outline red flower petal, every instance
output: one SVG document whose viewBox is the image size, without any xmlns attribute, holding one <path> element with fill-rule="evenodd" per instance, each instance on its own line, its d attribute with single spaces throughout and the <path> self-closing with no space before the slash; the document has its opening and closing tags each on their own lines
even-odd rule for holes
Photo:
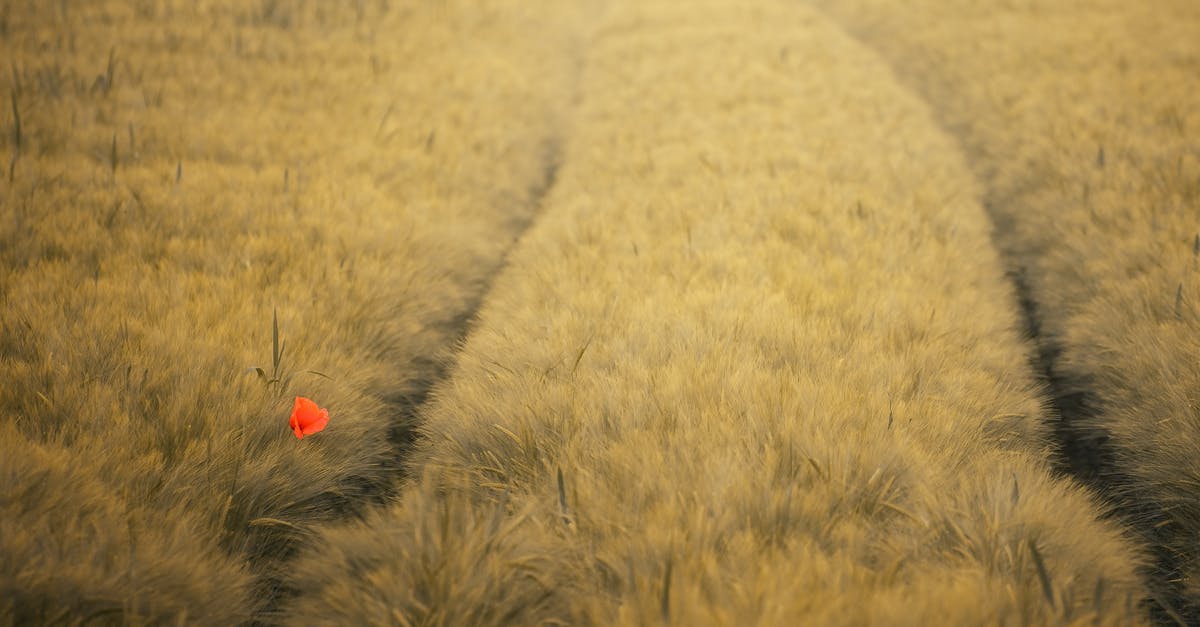
<svg viewBox="0 0 1200 627">
<path fill-rule="evenodd" d="M 316 433 L 324 429 L 328 423 L 329 417 L 327 410 L 323 409 L 319 409 L 319 416 L 309 424 L 303 427 L 303 434 L 310 435 Z"/>
<path fill-rule="evenodd" d="M 296 397 L 289 424 L 297 438 L 302 438 L 306 435 L 317 433 L 325 428 L 329 420 L 328 412 L 306 397 Z"/>
</svg>

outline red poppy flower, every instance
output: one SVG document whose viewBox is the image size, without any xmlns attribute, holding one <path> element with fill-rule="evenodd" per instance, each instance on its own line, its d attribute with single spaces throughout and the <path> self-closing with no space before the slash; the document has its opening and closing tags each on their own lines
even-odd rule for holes
<svg viewBox="0 0 1200 627">
<path fill-rule="evenodd" d="M 306 397 L 296 397 L 290 420 L 290 425 L 297 438 L 302 438 L 306 435 L 317 433 L 325 428 L 329 420 L 328 410 L 319 407 L 316 403 Z"/>
</svg>

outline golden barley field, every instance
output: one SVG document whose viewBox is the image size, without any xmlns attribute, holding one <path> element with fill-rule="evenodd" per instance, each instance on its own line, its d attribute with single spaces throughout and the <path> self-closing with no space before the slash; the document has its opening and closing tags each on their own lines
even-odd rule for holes
<svg viewBox="0 0 1200 627">
<path fill-rule="evenodd" d="M 1121 625 L 1200 624 L 1200 6 L 1189 0 L 354 0 L 0 0 L 0 528 L 0 625 Z"/>
</svg>

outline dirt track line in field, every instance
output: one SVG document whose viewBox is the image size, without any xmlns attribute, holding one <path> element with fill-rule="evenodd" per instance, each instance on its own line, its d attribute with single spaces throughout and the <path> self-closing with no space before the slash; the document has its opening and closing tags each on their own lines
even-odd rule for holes
<svg viewBox="0 0 1200 627">
<path fill-rule="evenodd" d="M 4 3 L 0 54 L 5 60 L 0 152 L 14 156 L 0 181 L 0 401 L 13 419 L 0 423 L 0 474 L 14 498 L 0 501 L 0 623 L 119 622 L 236 624 L 269 617 L 282 566 L 316 524 L 354 515 L 393 492 L 415 403 L 440 376 L 478 300 L 509 247 L 534 216 L 547 172 L 547 148 L 556 142 L 570 104 L 576 4 L 530 0 L 324 3 L 165 0 L 151 3 Z M 312 397 L 332 415 L 327 429 L 298 441 L 288 427 L 288 412 L 296 395 Z"/>
<path fill-rule="evenodd" d="M 1028 298 L 1049 381 L 1056 386 L 1061 447 L 1072 470 L 1104 491 L 1127 521 L 1155 548 L 1159 564 L 1149 575 L 1157 590 L 1159 619 L 1200 621 L 1200 508 L 1195 488 L 1200 478 L 1200 432 L 1197 428 L 1195 390 L 1200 389 L 1200 323 L 1195 304 L 1200 196 L 1200 155 L 1195 144 L 1200 106 L 1194 86 L 1200 46 L 1200 14 L 1195 3 L 1161 0 L 1140 3 L 1056 1 L 997 5 L 967 1 L 927 2 L 899 11 L 894 3 L 871 0 L 822 0 L 818 2 L 891 60 L 897 72 L 920 93 L 960 139 L 986 191 L 986 204 L 997 226 L 997 240 Z"/>
</svg>

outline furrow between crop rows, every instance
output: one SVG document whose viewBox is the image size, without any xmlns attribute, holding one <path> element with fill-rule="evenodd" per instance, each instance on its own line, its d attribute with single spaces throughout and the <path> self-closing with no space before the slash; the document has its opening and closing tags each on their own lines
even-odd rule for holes
<svg viewBox="0 0 1200 627">
<path fill-rule="evenodd" d="M 881 0 L 819 0 L 851 30 L 890 59 L 897 73 L 925 97 L 943 123 L 959 137 L 985 190 L 985 202 L 996 224 L 996 239 L 1025 293 L 1061 417 L 1060 431 L 1064 465 L 1102 491 L 1154 549 L 1158 563 L 1148 573 L 1155 592 L 1154 611 L 1161 621 L 1200 621 L 1200 309 L 1200 143 L 1200 92 L 1195 88 L 1200 61 L 1200 6 L 1186 0 L 1008 3 L 930 0 L 903 7 Z"/>
<path fill-rule="evenodd" d="M 311 526 L 352 515 L 392 494 L 412 439 L 415 408 L 443 375 L 479 301 L 511 245 L 534 217 L 554 166 L 577 72 L 577 9 L 556 2 L 520 0 L 326 3 L 310 0 L 6 3 L 0 8 L 0 56 L 4 61 L 0 189 L 0 401 L 7 417 L 0 430 L 0 624 L 230 624 L 271 618 L 286 560 L 311 537 Z M 297 440 L 288 424 L 295 396 L 310 397 L 332 416 L 324 432 Z"/>
</svg>

